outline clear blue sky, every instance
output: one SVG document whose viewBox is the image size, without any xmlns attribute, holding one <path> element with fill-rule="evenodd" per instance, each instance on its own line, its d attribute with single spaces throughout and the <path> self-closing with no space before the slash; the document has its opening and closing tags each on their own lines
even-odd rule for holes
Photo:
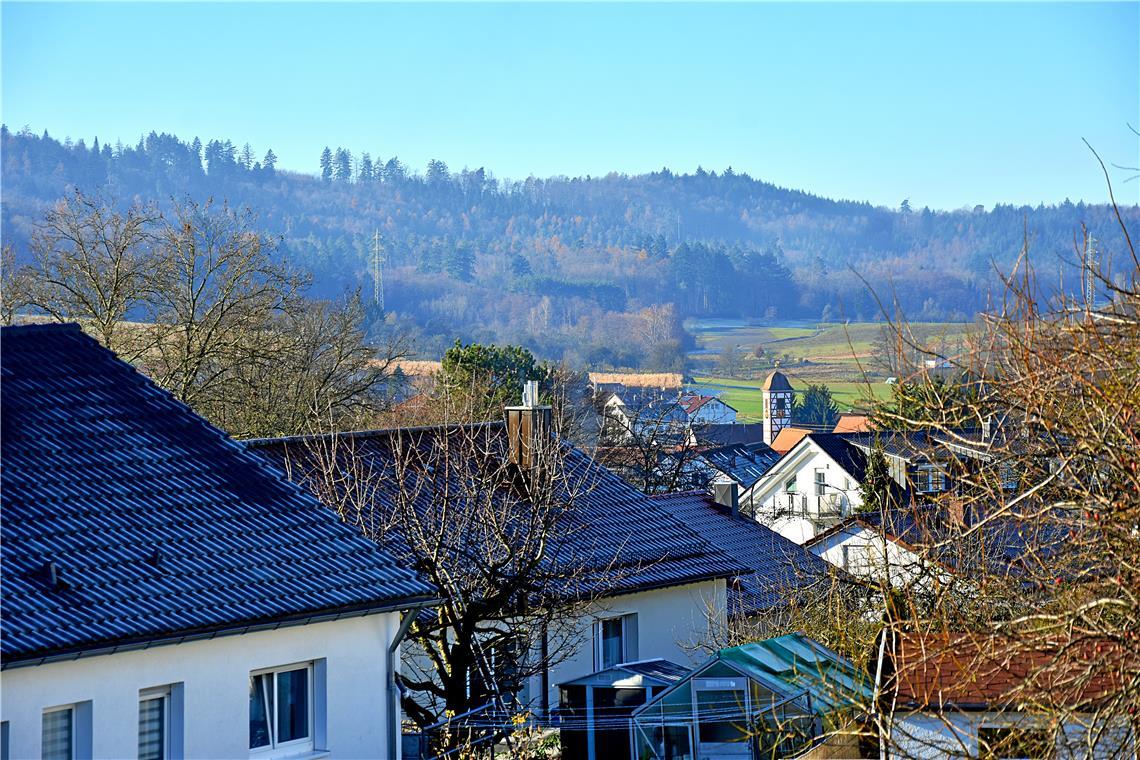
<svg viewBox="0 0 1140 760">
<path fill-rule="evenodd" d="M 1107 199 L 1103 181 L 1081 138 L 1086 137 L 1108 161 L 1136 166 L 1140 141 L 1125 124 L 1140 128 L 1140 4 L 727 4 L 243 4 L 5 4 L 2 8 L 2 119 L 11 128 L 47 129 L 53 136 L 131 142 L 149 130 L 251 143 L 259 155 L 272 146 L 286 168 L 315 172 L 324 145 L 400 159 L 421 170 L 429 158 L 440 157 L 453 168 L 484 166 L 500 177 L 572 175 L 731 167 L 776 183 L 828 196 L 946 208 L 985 203 Z M 1137 202 L 1139 180 L 1117 187 L 1122 200 Z"/>
</svg>

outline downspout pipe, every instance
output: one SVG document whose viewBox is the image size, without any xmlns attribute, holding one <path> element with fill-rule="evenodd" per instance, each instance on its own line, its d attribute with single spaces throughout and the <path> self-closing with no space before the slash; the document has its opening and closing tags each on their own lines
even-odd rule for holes
<svg viewBox="0 0 1140 760">
<path fill-rule="evenodd" d="M 420 610 L 438 604 L 440 600 L 431 600 L 403 610 L 400 625 L 386 653 L 386 663 L 388 675 L 388 711 L 388 756 L 390 760 L 396 760 L 399 756 L 397 741 L 400 735 L 400 727 L 397 717 L 400 711 L 399 689 L 396 672 L 396 656 L 401 642 L 405 639 L 410 628 Z"/>
</svg>

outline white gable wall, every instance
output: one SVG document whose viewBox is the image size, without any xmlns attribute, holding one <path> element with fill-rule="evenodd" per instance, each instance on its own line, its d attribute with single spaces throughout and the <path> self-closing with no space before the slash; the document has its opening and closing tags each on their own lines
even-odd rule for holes
<svg viewBox="0 0 1140 760">
<path fill-rule="evenodd" d="M 806 436 L 741 497 L 742 508 L 750 510 L 758 521 L 792 541 L 802 544 L 823 531 L 811 521 L 820 518 L 820 499 L 816 496 L 815 473 L 820 469 L 825 475 L 825 498 L 833 498 L 841 493 L 846 493 L 850 512 L 857 511 L 861 504 L 859 484 L 856 479 Z M 789 481 L 795 479 L 795 497 L 789 497 L 786 488 Z"/>
<path fill-rule="evenodd" d="M 1025 713 L 973 712 L 958 712 L 947 710 L 940 715 L 930 712 L 915 713 L 895 718 L 889 741 L 883 743 L 890 747 L 890 756 L 919 759 L 976 758 L 979 752 L 978 732 L 981 727 L 1020 727 L 1029 728 L 1047 724 L 1034 716 Z M 1087 744 L 1087 728 L 1076 723 L 1066 725 L 1064 731 L 1057 735 L 1056 758 L 1091 758 L 1132 757 L 1135 753 L 1135 741 L 1125 722 L 1118 727 L 1107 727 L 1097 734 L 1096 747 L 1091 752 Z"/>
<path fill-rule="evenodd" d="M 921 578 L 925 573 L 923 562 L 918 555 L 897 542 L 888 540 L 879 533 L 857 523 L 852 523 L 846 527 L 812 544 L 809 548 L 812 553 L 859 578 L 874 582 L 886 577 L 893 587 L 905 587 Z"/>
<path fill-rule="evenodd" d="M 706 402 L 689 417 L 693 424 L 732 424 L 737 422 L 737 412 L 722 401 L 715 398 Z"/>
<path fill-rule="evenodd" d="M 46 708 L 91 701 L 92 755 L 98 758 L 138 757 L 139 690 L 180 683 L 184 706 L 182 718 L 185 758 L 240 758 L 249 756 L 249 677 L 252 670 L 323 660 L 326 740 L 315 744 L 335 757 L 387 757 L 387 649 L 398 629 L 398 614 L 384 613 L 110 654 L 3 670 L 0 715 L 9 725 L 11 758 L 32 758 L 41 756 L 42 711 Z M 313 701 L 320 700 L 319 685 Z"/>
<path fill-rule="evenodd" d="M 723 578 L 708 581 L 618 596 L 604 600 L 593 611 L 573 624 L 577 645 L 572 653 L 562 655 L 549 674 L 549 703 L 552 708 L 557 706 L 559 698 L 558 684 L 588 675 L 596 671 L 594 659 L 594 624 L 599 619 L 637 613 L 637 660 L 663 658 L 685 666 L 692 666 L 707 659 L 706 652 L 693 650 L 696 645 L 710 642 L 727 624 L 726 584 Z M 540 707 L 541 679 L 536 677 L 531 680 L 528 690 L 534 709 Z M 552 651 L 551 657 L 560 656 Z"/>
</svg>

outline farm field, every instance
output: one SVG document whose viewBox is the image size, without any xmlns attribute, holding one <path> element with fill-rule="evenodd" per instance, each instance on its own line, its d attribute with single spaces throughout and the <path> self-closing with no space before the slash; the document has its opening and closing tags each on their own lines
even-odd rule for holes
<svg viewBox="0 0 1140 760">
<path fill-rule="evenodd" d="M 880 400 L 890 398 L 890 386 L 886 384 L 887 373 L 877 354 L 882 351 L 883 324 L 875 322 L 836 324 L 818 324 L 792 323 L 772 325 L 750 325 L 738 320 L 691 320 L 684 326 L 696 339 L 698 348 L 689 354 L 690 371 L 698 384 L 717 392 L 746 419 L 754 421 L 762 418 L 762 401 L 759 389 L 768 373 L 777 367 L 786 375 L 796 389 L 801 390 L 811 383 L 827 384 L 841 410 L 863 405 L 870 399 Z M 965 337 L 971 325 L 963 323 L 928 323 L 913 323 L 909 326 L 917 339 L 950 351 Z M 725 366 L 726 345 L 736 350 L 730 374 Z"/>
<path fill-rule="evenodd" d="M 717 393 L 724 401 L 737 410 L 743 421 L 761 421 L 763 416 L 761 387 L 763 380 L 742 381 L 737 379 L 712 376 L 698 376 L 693 379 L 698 386 Z M 841 411 L 847 411 L 856 406 L 863 406 L 870 396 L 876 400 L 890 399 L 890 386 L 881 380 L 869 384 L 861 382 L 820 380 L 814 378 L 805 380 L 790 371 L 785 372 L 795 390 L 803 391 L 809 383 L 825 382 Z"/>
</svg>

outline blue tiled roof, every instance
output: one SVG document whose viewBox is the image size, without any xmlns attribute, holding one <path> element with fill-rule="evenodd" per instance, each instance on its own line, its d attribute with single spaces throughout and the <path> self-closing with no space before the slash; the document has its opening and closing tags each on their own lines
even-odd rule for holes
<svg viewBox="0 0 1140 760">
<path fill-rule="evenodd" d="M 573 555 L 575 565 L 595 568 L 605 593 L 616 594 L 733 576 L 742 569 L 741 564 L 724 554 L 652 500 L 576 448 L 565 446 L 563 482 L 579 484 L 573 496 L 573 507 L 565 514 L 567 545 L 559 549 Z M 469 438 L 478 433 L 478 450 L 492 456 L 502 456 L 506 446 L 505 425 L 497 422 L 459 428 L 436 427 L 343 433 L 334 435 L 246 441 L 246 445 L 283 468 L 297 483 L 319 484 L 319 458 L 334 450 L 355 460 L 345 470 L 370 473 L 374 506 L 381 512 L 377 524 L 391 523 L 383 518 L 394 513 L 399 493 L 394 474 L 398 457 L 412 445 L 423 451 L 449 451 L 462 458 L 465 446 L 438 442 L 447 435 Z M 448 487 L 444 480 L 464 468 L 435 466 L 430 476 L 404 469 L 405 493 L 415 493 L 416 508 L 429 515 L 433 509 L 433 495 Z M 450 486 L 450 509 L 462 509 L 466 496 L 462 487 Z M 392 526 L 387 533 L 394 547 L 402 545 L 398 526 Z M 415 557 L 408 553 L 403 559 L 410 564 Z M 521 498 L 516 493 L 502 498 Z"/>
<path fill-rule="evenodd" d="M 339 520 L 324 507 L 71 324 L 4 328 L 0 333 L 2 500 L 2 649 L 4 665 L 337 614 L 363 613 L 429 597 L 434 590 Z"/>
<path fill-rule="evenodd" d="M 815 589 L 825 592 L 832 566 L 806 549 L 748 517 L 734 516 L 728 508 L 717 503 L 701 491 L 654 496 L 653 500 L 698 532 L 709 542 L 747 567 L 751 572 L 741 573 L 729 587 L 729 615 L 754 615 L 776 607 L 788 600 L 790 593 L 801 593 Z"/>
</svg>

